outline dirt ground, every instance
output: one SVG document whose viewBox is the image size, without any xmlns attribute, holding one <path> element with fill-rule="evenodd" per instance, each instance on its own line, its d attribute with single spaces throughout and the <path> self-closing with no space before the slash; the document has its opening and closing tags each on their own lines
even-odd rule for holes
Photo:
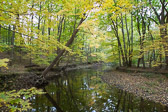
<svg viewBox="0 0 168 112">
<path fill-rule="evenodd" d="M 151 100 L 155 102 L 160 103 L 164 105 L 168 106 L 168 79 L 165 75 L 152 73 L 137 73 L 129 72 L 131 73 L 122 72 L 114 70 L 114 71 L 109 72 L 105 73 L 102 77 L 103 80 L 110 85 L 116 86 L 117 87 L 123 90 L 127 91 L 131 93 L 134 93 L 135 95 L 143 97 L 145 99 Z"/>
</svg>

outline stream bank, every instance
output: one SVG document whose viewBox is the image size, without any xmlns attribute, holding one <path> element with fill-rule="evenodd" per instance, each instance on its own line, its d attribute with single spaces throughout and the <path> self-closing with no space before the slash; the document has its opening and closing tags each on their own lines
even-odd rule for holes
<svg viewBox="0 0 168 112">
<path fill-rule="evenodd" d="M 38 95 L 36 96 L 31 100 L 33 109 L 28 112 L 55 112 L 59 109 L 60 109 L 65 112 L 168 112 L 168 108 L 158 103 L 155 103 L 151 101 L 143 99 L 127 92 L 117 88 L 114 86 L 112 87 L 103 82 L 101 78 L 110 68 L 107 68 L 107 66 L 102 66 L 94 68 L 73 70 L 69 71 L 65 74 L 59 77 L 52 78 L 52 79 L 49 84 L 45 87 L 45 89 L 48 94 L 47 96 L 45 95 Z"/>
<path fill-rule="evenodd" d="M 44 67 L 31 67 L 22 71 L 23 72 L 12 72 L 0 73 L 0 91 L 7 91 L 15 89 L 16 90 L 24 89 L 28 89 L 35 86 L 36 87 L 44 86 L 48 84 L 53 78 L 58 77 L 63 75 L 67 72 L 74 70 L 82 69 L 86 69 L 97 68 L 97 67 L 102 65 L 104 63 L 100 62 L 98 63 L 88 63 L 78 64 L 65 65 L 53 68 L 51 70 L 47 75 L 44 81 L 43 79 L 44 78 L 40 76 L 42 71 L 46 68 Z M 40 85 L 41 84 L 43 85 Z"/>
<path fill-rule="evenodd" d="M 46 94 L 42 95 L 36 95 L 32 97 L 30 102 L 31 102 L 32 109 L 29 110 L 29 112 L 55 112 L 60 109 L 65 112 L 120 112 L 118 111 L 126 112 L 124 111 L 133 112 L 138 112 L 136 111 L 145 112 L 167 112 L 168 108 L 167 107 L 151 101 L 143 99 L 140 97 L 135 96 L 135 95 L 117 88 L 114 86 L 112 87 L 106 84 L 101 78 L 102 77 L 107 74 L 111 73 L 111 67 L 107 66 L 97 66 L 97 63 L 96 65 L 91 67 L 91 66 L 84 69 L 74 69 L 74 68 L 62 75 L 53 76 L 52 78 L 48 79 L 50 83 L 44 87 Z M 16 80 L 13 78 L 11 78 L 15 80 L 11 81 L 7 80 L 10 76 L 5 80 L 7 84 L 11 83 L 11 89 L 13 89 L 21 87 L 30 87 L 23 85 L 28 81 L 24 81 L 22 77 L 21 80 Z M 33 76 L 33 74 L 31 74 L 25 74 L 20 76 L 24 77 L 28 77 L 29 81 L 31 75 Z M 16 82 L 18 82 L 17 86 L 14 88 L 15 81 Z M 50 76 L 50 73 L 47 75 Z M 55 74 L 57 74 L 56 71 Z M 17 74 L 16 77 L 18 76 Z M 12 84 L 13 81 L 13 86 Z"/>
<path fill-rule="evenodd" d="M 163 105 L 168 106 L 168 79 L 165 75 L 152 73 L 145 73 L 127 72 L 122 72 L 115 70 L 108 72 L 103 75 L 102 77 L 103 81 L 107 83 L 108 85 L 117 87 L 118 88 L 128 92 L 132 93 L 145 99 L 153 101 L 157 103 L 161 103 Z"/>
</svg>

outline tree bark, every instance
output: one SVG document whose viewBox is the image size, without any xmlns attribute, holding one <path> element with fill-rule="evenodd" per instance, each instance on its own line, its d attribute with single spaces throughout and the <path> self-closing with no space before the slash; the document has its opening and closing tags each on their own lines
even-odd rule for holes
<svg viewBox="0 0 168 112">
<path fill-rule="evenodd" d="M 10 41 L 11 35 L 10 37 L 11 30 L 11 26 L 9 24 L 8 31 L 8 45 L 10 45 Z"/>
<path fill-rule="evenodd" d="M 1 23 L 0 26 L 0 40 L 2 38 L 1 33 L 2 33 L 1 30 Z"/>
<path fill-rule="evenodd" d="M 11 51 L 11 58 L 12 62 L 11 60 L 12 63 L 14 59 L 14 46 L 15 34 L 15 30 L 16 28 L 14 24 L 13 27 L 13 31 L 11 41 L 12 50 Z"/>
<path fill-rule="evenodd" d="M 129 62 L 129 66 L 132 66 L 132 62 L 133 52 L 133 28 L 134 30 L 133 25 L 133 14 L 131 12 L 131 52 L 129 58 L 130 56 Z"/>
<path fill-rule="evenodd" d="M 123 47 L 124 51 L 126 63 L 126 66 L 128 66 L 128 62 L 127 53 L 126 45 L 125 36 L 124 27 L 124 23 L 122 14 L 121 13 L 121 17 L 122 31 L 123 39 L 124 49 Z"/>
<path fill-rule="evenodd" d="M 62 50 L 60 50 L 59 54 L 58 54 L 48 67 L 43 71 L 41 75 L 44 77 L 46 77 L 46 75 L 50 70 L 57 62 L 64 53 L 66 50 L 64 49 Z M 65 46 L 69 47 L 73 42 L 75 37 L 76 37 L 76 35 L 78 32 L 79 31 L 78 27 L 73 31 L 73 34 L 72 35 L 66 44 Z M 79 23 L 78 26 L 81 25 L 85 19 L 83 18 L 82 18 Z"/>
<path fill-rule="evenodd" d="M 118 26 L 117 19 L 116 17 L 116 21 L 115 23 L 112 19 L 112 25 L 111 26 L 117 39 L 118 44 L 118 48 L 119 54 L 121 53 L 122 60 L 123 62 L 123 66 L 127 65 L 126 64 L 124 53 L 122 47 L 121 43 L 118 32 Z M 120 62 L 121 62 L 121 61 L 120 60 Z"/>
<path fill-rule="evenodd" d="M 142 18 L 142 31 L 141 33 L 140 26 L 139 20 L 140 22 L 139 17 L 139 16 L 137 17 L 137 21 L 138 25 L 137 24 L 138 30 L 138 31 L 140 38 L 140 51 L 141 49 L 140 54 L 141 57 L 139 58 L 138 59 L 137 67 L 141 66 L 140 65 L 140 63 L 142 60 L 143 68 L 145 68 L 144 52 L 143 50 L 144 50 L 143 46 L 144 47 L 143 43 L 144 45 L 144 40 L 146 32 L 146 24 L 144 18 L 145 14 L 146 16 L 146 11 L 144 14 L 143 8 L 140 14 L 141 20 Z M 141 11 L 138 11 L 137 14 L 138 15 L 138 13 Z"/>
</svg>

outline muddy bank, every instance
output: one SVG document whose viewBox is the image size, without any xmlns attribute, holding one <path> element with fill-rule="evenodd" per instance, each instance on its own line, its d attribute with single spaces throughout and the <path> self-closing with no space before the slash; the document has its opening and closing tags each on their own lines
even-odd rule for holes
<svg viewBox="0 0 168 112">
<path fill-rule="evenodd" d="M 166 106 L 168 106 L 168 78 L 165 76 L 160 74 L 148 73 L 128 73 L 116 71 L 106 72 L 102 77 L 103 81 L 104 81 L 110 85 L 110 86 L 114 86 L 121 89 L 142 97 L 145 99 L 147 99 L 155 102 L 160 103 Z"/>
<path fill-rule="evenodd" d="M 30 69 L 29 68 L 29 72 L 27 71 L 23 72 L 3 73 L 0 76 L 0 91 L 7 91 L 15 89 L 15 90 L 19 90 L 25 88 L 23 89 L 28 89 L 35 86 L 36 87 L 44 86 L 50 82 L 53 78 L 61 76 L 67 74 L 65 73 L 72 70 L 83 69 L 88 69 L 96 67 L 101 65 L 103 63 L 93 63 L 91 64 L 86 64 L 74 65 L 63 66 L 55 68 L 52 69 L 47 75 L 45 79 L 44 78 L 40 76 L 42 71 L 45 68 L 39 67 L 34 67 Z"/>
<path fill-rule="evenodd" d="M 70 70 L 78 69 L 85 68 L 92 68 L 94 66 L 100 65 L 104 63 L 102 62 L 94 62 L 92 63 L 86 63 L 76 64 L 72 64 L 66 65 L 64 64 L 60 66 L 51 68 L 51 70 L 49 71 L 55 72 L 63 70 L 69 71 Z M 46 67 L 42 67 L 38 66 L 39 67 L 25 67 L 29 70 L 27 71 L 33 72 L 31 71 L 36 71 L 41 72 L 39 71 L 44 71 Z"/>
</svg>

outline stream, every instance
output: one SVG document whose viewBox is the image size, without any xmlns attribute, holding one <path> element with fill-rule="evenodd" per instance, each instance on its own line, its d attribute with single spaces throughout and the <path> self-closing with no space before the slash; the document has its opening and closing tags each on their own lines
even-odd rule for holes
<svg viewBox="0 0 168 112">
<path fill-rule="evenodd" d="M 168 112 L 168 108 L 161 105 L 162 104 L 155 103 L 151 101 L 145 100 L 141 98 L 129 93 L 108 85 L 102 81 L 101 76 L 102 76 L 104 72 L 108 72 L 102 67 L 98 67 L 100 68 L 84 69 L 69 71 L 63 76 L 57 77 L 52 79 L 49 84 L 44 88 L 42 89 L 48 94 L 41 95 L 37 95 L 31 98 L 32 107 L 34 107 L 32 109 L 27 112 Z"/>
</svg>

